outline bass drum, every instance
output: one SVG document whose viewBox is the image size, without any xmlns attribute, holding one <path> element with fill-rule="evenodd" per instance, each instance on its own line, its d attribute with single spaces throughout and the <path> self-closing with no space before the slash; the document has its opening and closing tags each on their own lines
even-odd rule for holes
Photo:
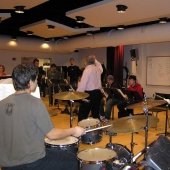
<svg viewBox="0 0 170 170">
<path fill-rule="evenodd" d="M 106 148 L 109 148 L 113 150 L 117 153 L 117 158 L 113 161 L 112 165 L 112 169 L 114 170 L 118 170 L 123 168 L 126 164 L 130 163 L 133 155 L 132 154 L 131 152 L 127 147 L 120 144 L 116 144 L 110 143 L 106 145 Z"/>
<path fill-rule="evenodd" d="M 47 138 L 45 138 L 45 144 L 46 148 L 50 149 L 59 150 L 70 152 L 76 154 L 77 154 L 78 150 L 78 146 L 79 144 L 78 139 L 72 136 L 69 136 L 61 139 L 51 140 Z"/>
</svg>

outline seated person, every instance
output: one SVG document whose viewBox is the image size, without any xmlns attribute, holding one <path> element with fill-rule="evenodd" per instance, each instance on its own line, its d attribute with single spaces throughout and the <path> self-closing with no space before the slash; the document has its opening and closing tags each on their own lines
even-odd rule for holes
<svg viewBox="0 0 170 170">
<path fill-rule="evenodd" d="M 84 134 L 85 130 L 78 126 L 73 128 L 63 129 L 55 128 L 52 123 L 50 119 L 49 114 L 45 106 L 42 102 L 42 100 L 31 95 L 30 93 L 35 91 L 37 85 L 38 69 L 32 65 L 19 65 L 14 68 L 12 75 L 13 85 L 16 92 L 1 101 L 0 102 L 0 130 L 0 153 L 2 153 L 0 157 L 0 166 L 2 170 L 69 170 L 78 170 L 78 161 L 75 155 L 71 153 L 57 150 L 53 150 L 45 148 L 44 141 L 45 136 L 50 140 L 63 138 L 69 136 L 73 136 L 78 137 Z"/>
<path fill-rule="evenodd" d="M 141 101 L 142 100 L 143 100 L 144 95 L 142 86 L 138 83 L 137 82 L 136 76 L 134 75 L 130 75 L 128 79 L 128 82 L 129 86 L 125 92 L 124 92 L 126 95 L 126 100 L 117 105 L 119 111 L 118 113 L 118 117 L 120 118 L 122 117 L 129 116 L 129 114 L 133 114 L 133 109 L 127 109 L 127 110 L 125 109 L 127 105 L 133 104 Z"/>
<path fill-rule="evenodd" d="M 104 90 L 104 92 L 103 90 L 104 96 L 105 97 L 101 100 L 100 111 L 101 120 L 104 119 L 105 119 L 109 120 L 111 115 L 111 111 L 113 106 L 120 103 L 123 99 L 121 95 L 118 91 L 118 89 L 121 89 L 121 86 L 115 81 L 113 76 L 112 75 L 108 75 L 107 78 L 107 86 Z M 106 99 L 105 112 L 104 110 L 104 106 L 105 100 L 104 98 L 107 98 Z"/>
</svg>

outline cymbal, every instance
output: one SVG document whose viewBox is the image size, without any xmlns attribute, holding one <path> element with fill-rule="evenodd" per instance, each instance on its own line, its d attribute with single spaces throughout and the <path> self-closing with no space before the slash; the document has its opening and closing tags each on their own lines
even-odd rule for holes
<svg viewBox="0 0 170 170">
<path fill-rule="evenodd" d="M 167 101 L 161 100 L 147 99 L 146 105 L 148 109 L 152 109 L 151 108 L 167 103 L 165 102 Z M 143 101 L 138 103 L 132 104 L 127 106 L 126 108 L 129 109 L 141 108 L 141 110 L 144 106 L 144 102 Z"/>
<path fill-rule="evenodd" d="M 142 130 L 144 130 L 144 128 L 146 125 L 146 116 L 144 115 L 139 115 L 135 116 L 131 116 L 125 117 L 112 121 L 112 127 L 108 128 L 107 131 L 111 133 L 128 133 L 132 132 L 130 133 L 138 132 Z M 148 118 L 148 127 L 156 127 L 157 121 L 158 123 L 158 118 L 149 115 Z"/>
<path fill-rule="evenodd" d="M 66 92 L 62 92 L 54 94 L 54 98 L 56 99 L 63 100 L 79 100 L 87 98 L 89 95 L 88 93 L 80 92 L 73 91 L 70 91 Z"/>
</svg>

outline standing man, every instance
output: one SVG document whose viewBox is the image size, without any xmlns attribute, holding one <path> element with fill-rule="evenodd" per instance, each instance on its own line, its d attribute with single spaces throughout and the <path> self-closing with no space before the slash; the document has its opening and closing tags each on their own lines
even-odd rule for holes
<svg viewBox="0 0 170 170">
<path fill-rule="evenodd" d="M 38 68 L 39 73 L 38 74 L 38 80 L 37 78 L 39 89 L 40 87 L 40 95 L 41 97 L 45 97 L 46 95 L 46 81 L 45 80 L 46 72 L 44 71 L 42 66 L 39 67 L 39 61 L 36 57 L 33 61 L 34 66 Z"/>
<path fill-rule="evenodd" d="M 30 93 L 36 90 L 37 85 L 38 69 L 32 64 L 29 65 L 19 65 L 15 67 L 12 74 L 13 85 L 16 92 L 1 101 L 0 102 L 0 137 L 0 154 L 1 152 L 0 161 L 0 166 L 2 170 L 69 170 L 78 170 L 78 162 L 76 157 L 74 154 L 67 152 L 46 149 L 44 143 L 44 138 L 46 137 L 52 140 L 62 138 L 68 136 L 74 136 L 78 137 L 86 132 L 84 129 L 77 126 L 77 127 L 66 129 L 59 129 L 54 127 L 50 119 L 49 114 L 46 108 L 41 99 L 34 97 Z"/>
<path fill-rule="evenodd" d="M 48 83 L 49 97 L 49 105 L 50 107 L 54 105 L 55 104 L 54 102 L 53 95 L 56 93 L 58 93 L 60 88 L 59 88 L 61 80 L 62 80 L 62 76 L 61 72 L 57 70 L 57 68 L 56 64 L 52 63 L 54 64 L 51 64 L 50 69 L 47 74 L 48 79 Z"/>
<path fill-rule="evenodd" d="M 103 70 L 100 62 L 96 59 L 95 55 L 90 55 L 92 56 L 88 56 L 87 61 L 87 65 L 84 70 L 80 81 L 78 84 L 78 86 L 77 91 L 81 92 L 85 92 L 89 94 L 88 101 L 82 101 L 82 102 L 79 109 L 78 117 L 78 121 L 82 121 L 80 120 L 85 119 L 88 117 L 90 110 L 93 118 L 99 118 L 99 114 L 100 102 L 102 98 L 102 95 L 100 90 L 102 86 L 101 83 L 101 75 Z"/>
<path fill-rule="evenodd" d="M 81 71 L 79 67 L 75 65 L 75 59 L 74 58 L 70 58 L 69 63 L 70 61 L 70 67 L 69 65 L 67 69 L 69 80 L 69 81 L 72 87 L 75 89 L 77 88 L 77 85 L 80 74 L 81 76 Z"/>
</svg>

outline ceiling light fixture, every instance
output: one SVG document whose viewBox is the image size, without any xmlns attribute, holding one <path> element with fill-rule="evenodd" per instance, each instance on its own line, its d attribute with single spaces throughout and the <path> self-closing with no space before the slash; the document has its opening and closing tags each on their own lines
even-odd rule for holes
<svg viewBox="0 0 170 170">
<path fill-rule="evenodd" d="M 27 35 L 29 36 L 33 35 L 33 32 L 31 31 L 27 31 Z"/>
<path fill-rule="evenodd" d="M 51 25 L 47 25 L 48 29 L 50 30 L 54 30 L 55 26 Z"/>
<path fill-rule="evenodd" d="M 164 24 L 168 22 L 168 18 L 164 17 L 159 19 L 159 23 Z"/>
<path fill-rule="evenodd" d="M 64 36 L 63 39 L 65 40 L 70 39 L 66 36 Z"/>
<path fill-rule="evenodd" d="M 87 31 L 86 34 L 88 36 L 92 36 L 94 34 L 90 31 Z"/>
<path fill-rule="evenodd" d="M 123 30 L 124 29 L 124 25 L 120 25 L 116 28 L 119 30 Z"/>
<path fill-rule="evenodd" d="M 83 23 L 85 18 L 81 16 L 76 16 L 76 22 L 79 23 Z"/>
<path fill-rule="evenodd" d="M 117 12 L 120 13 L 125 13 L 125 12 L 128 7 L 125 5 L 116 5 L 117 9 Z"/>
<path fill-rule="evenodd" d="M 15 6 L 14 9 L 15 7 L 15 12 L 18 13 L 22 14 L 23 12 L 24 14 L 24 10 L 25 6 Z"/>
</svg>

